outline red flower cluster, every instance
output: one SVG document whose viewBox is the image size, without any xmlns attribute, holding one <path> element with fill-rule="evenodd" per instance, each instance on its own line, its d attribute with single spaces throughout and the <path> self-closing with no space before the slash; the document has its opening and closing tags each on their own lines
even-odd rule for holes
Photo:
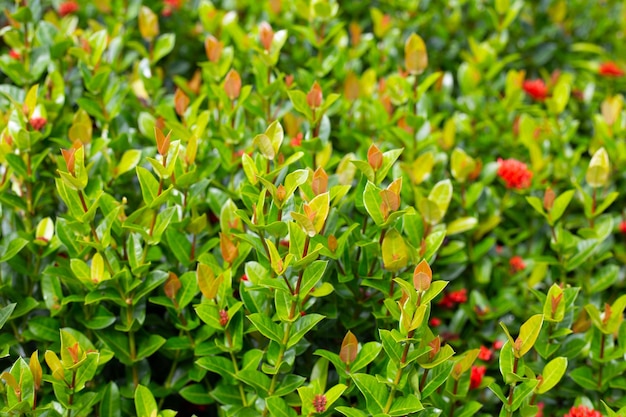
<svg viewBox="0 0 626 417">
<path fill-rule="evenodd" d="M 543 412 L 544 404 L 543 402 L 539 402 L 537 405 L 539 409 L 539 410 L 535 416 L 536 417 L 543 417 Z"/>
<path fill-rule="evenodd" d="M 9 53 L 9 56 L 12 58 L 17 60 L 21 58 L 21 54 L 16 50 L 15 49 L 11 49 Z"/>
<path fill-rule="evenodd" d="M 32 127 L 36 130 L 40 130 L 44 128 L 47 122 L 48 121 L 44 118 L 40 117 L 32 117 L 29 122 Z"/>
<path fill-rule="evenodd" d="M 59 14 L 62 18 L 63 17 L 67 15 L 72 14 L 79 10 L 79 6 L 77 2 L 72 0 L 69 0 L 64 2 L 59 5 Z"/>
<path fill-rule="evenodd" d="M 438 306 L 439 305 L 445 308 L 451 308 L 458 304 L 467 302 L 467 289 L 460 289 L 462 290 L 453 291 L 449 293 L 445 293 L 443 299 L 438 302 Z"/>
<path fill-rule="evenodd" d="M 608 61 L 603 63 L 599 66 L 598 73 L 601 75 L 607 77 L 621 77 L 624 75 L 624 71 L 613 61 Z"/>
<path fill-rule="evenodd" d="M 602 417 L 602 414 L 600 412 L 590 409 L 582 405 L 572 407 L 568 413 L 563 416 L 565 417 Z"/>
<path fill-rule="evenodd" d="M 504 344 L 504 341 L 500 340 L 495 340 L 493 344 L 493 348 L 496 350 L 500 350 Z"/>
<path fill-rule="evenodd" d="M 492 356 L 492 350 L 483 345 L 482 346 L 481 344 L 480 349 L 478 356 L 479 359 L 487 362 L 491 360 Z"/>
<path fill-rule="evenodd" d="M 510 266 L 513 271 L 514 272 L 518 272 L 524 270 L 526 266 L 523 260 L 520 256 L 513 256 L 509 261 Z"/>
<path fill-rule="evenodd" d="M 622 220 L 619 225 L 619 229 L 622 234 L 626 234 L 626 220 Z"/>
<path fill-rule="evenodd" d="M 437 318 L 438 317 L 434 317 L 429 320 L 429 325 L 432 327 L 437 327 L 441 325 L 442 323 L 441 319 Z"/>
<path fill-rule="evenodd" d="M 470 381 L 470 389 L 474 389 L 478 388 L 481 384 L 484 376 L 486 372 L 486 367 L 484 366 L 472 366 L 471 370 Z"/>
<path fill-rule="evenodd" d="M 301 146 L 302 140 L 303 140 L 303 136 L 302 132 L 299 132 L 295 137 L 291 139 L 290 144 L 293 147 L 297 147 Z"/>
<path fill-rule="evenodd" d="M 529 187 L 533 174 L 527 167 L 527 165 L 513 158 L 505 160 L 499 158 L 497 161 L 498 167 L 497 175 L 505 181 L 507 188 L 523 189 Z"/>
<path fill-rule="evenodd" d="M 316 394 L 313 401 L 313 406 L 316 412 L 319 413 L 326 411 L 326 407 L 327 401 L 326 396 L 322 394 Z"/>
<path fill-rule="evenodd" d="M 536 79 L 534 80 L 530 80 L 524 81 L 523 86 L 523 90 L 530 96 L 535 100 L 540 101 L 544 101 L 548 94 L 548 89 L 544 81 L 540 79 Z"/>
<path fill-rule="evenodd" d="M 162 15 L 165 17 L 170 17 L 174 10 L 178 10 L 181 6 L 181 0 L 164 0 L 163 3 L 164 3 L 164 7 L 162 11 Z"/>
</svg>

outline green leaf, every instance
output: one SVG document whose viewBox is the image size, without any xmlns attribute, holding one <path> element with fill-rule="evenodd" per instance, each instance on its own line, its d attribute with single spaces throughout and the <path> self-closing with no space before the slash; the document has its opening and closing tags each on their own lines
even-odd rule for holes
<svg viewBox="0 0 626 417">
<path fill-rule="evenodd" d="M 139 348 L 137 352 L 137 360 L 141 360 L 150 356 L 160 349 L 160 347 L 164 345 L 166 341 L 166 339 L 158 335 L 152 334 L 145 340 L 139 343 Z"/>
<path fill-rule="evenodd" d="M 149 207 L 156 198 L 158 194 L 159 183 L 150 172 L 146 169 L 140 166 L 137 166 L 136 170 L 140 185 L 144 202 Z"/>
<path fill-rule="evenodd" d="M 295 109 L 296 110 L 304 115 L 309 121 L 313 121 L 313 116 L 307 102 L 306 94 L 304 92 L 297 90 L 288 90 L 288 95 Z"/>
<path fill-rule="evenodd" d="M 379 332 L 383 348 L 391 360 L 396 363 L 400 363 L 402 355 L 402 347 L 393 337 L 390 331 L 382 329 L 380 329 Z"/>
<path fill-rule="evenodd" d="M 521 347 L 519 353 L 520 357 L 525 355 L 534 345 L 540 332 L 543 322 L 543 314 L 537 314 L 528 319 L 521 327 L 520 330 L 519 337 L 522 341 Z"/>
<path fill-rule="evenodd" d="M 354 361 L 350 366 L 351 372 L 357 372 L 365 367 L 377 358 L 380 353 L 382 349 L 382 344 L 375 342 L 369 342 L 363 345 L 362 345 Z"/>
<path fill-rule="evenodd" d="M 465 232 L 473 229 L 478 225 L 478 220 L 474 217 L 461 217 L 454 220 L 447 225 L 446 235 L 448 236 Z"/>
<path fill-rule="evenodd" d="M 532 394 L 539 381 L 535 380 L 528 380 L 515 387 L 514 392 L 514 397 L 513 401 L 511 405 L 511 410 L 514 411 L 518 409 L 522 404 L 522 403 L 528 396 Z"/>
<path fill-rule="evenodd" d="M 526 200 L 538 213 L 547 218 L 547 215 L 545 211 L 543 206 L 543 202 L 538 197 L 532 196 L 528 196 L 527 195 Z"/>
<path fill-rule="evenodd" d="M 328 266 L 328 261 L 320 261 L 315 261 L 308 265 L 304 271 L 302 278 L 299 295 L 299 298 L 302 299 L 308 298 L 310 292 L 317 284 L 322 278 L 326 270 L 327 264 Z"/>
<path fill-rule="evenodd" d="M 550 390 L 561 380 L 567 369 L 568 360 L 564 357 L 557 357 L 546 364 L 543 370 L 542 374 L 542 378 L 543 378 L 535 390 L 537 394 L 542 394 L 547 392 Z"/>
<path fill-rule="evenodd" d="M 383 224 L 385 219 L 384 218 L 381 209 L 382 199 L 380 195 L 381 189 L 374 184 L 368 180 L 363 195 L 363 199 L 364 205 L 368 213 L 375 223 L 375 224 L 379 226 Z"/>
<path fill-rule="evenodd" d="M 423 217 L 426 222 L 432 225 L 439 223 L 444 216 L 445 212 L 442 212 L 438 204 L 426 198 L 421 198 L 423 199 L 419 200 L 418 207 L 420 213 Z"/>
<path fill-rule="evenodd" d="M 287 404 L 282 398 L 275 396 L 266 398 L 266 406 L 269 412 L 271 417 L 296 417 L 297 413 L 290 407 Z"/>
<path fill-rule="evenodd" d="M 175 45 L 176 37 L 175 33 L 168 33 L 162 35 L 158 37 L 154 45 L 152 56 L 152 63 L 154 64 L 172 51 Z"/>
<path fill-rule="evenodd" d="M 438 207 L 442 214 L 442 218 L 446 214 L 448 207 L 452 197 L 453 189 L 451 181 L 448 179 L 439 181 L 433 188 L 427 199 L 437 204 Z"/>
<path fill-rule="evenodd" d="M 11 303 L 4 307 L 0 308 L 0 329 L 2 328 L 11 315 L 15 308 L 17 304 L 18 303 Z"/>
<path fill-rule="evenodd" d="M 115 382 L 110 382 L 106 387 L 102 394 L 102 398 L 100 402 L 99 411 L 99 415 L 102 417 L 121 417 L 121 399 L 118 386 Z"/>
<path fill-rule="evenodd" d="M 579 267 L 593 254 L 599 243 L 596 239 L 587 239 L 579 241 L 576 245 L 576 253 L 570 258 L 566 262 L 566 269 L 568 272 L 576 269 Z"/>
<path fill-rule="evenodd" d="M 203 384 L 191 384 L 182 388 L 178 393 L 187 401 L 193 404 L 200 405 L 205 405 L 212 404 L 214 401 Z"/>
<path fill-rule="evenodd" d="M 306 333 L 316 326 L 319 322 L 325 318 L 323 315 L 317 314 L 306 314 L 298 319 L 294 324 L 291 329 L 287 346 L 288 349 L 298 343 Z"/>
<path fill-rule="evenodd" d="M 557 197 L 554 201 L 549 213 L 549 221 L 550 225 L 554 225 L 561 217 L 569 205 L 575 193 L 575 190 L 568 190 L 563 193 Z"/>
<path fill-rule="evenodd" d="M 156 417 L 158 412 L 157 404 L 153 395 L 150 390 L 146 387 L 142 385 L 138 385 L 135 391 L 134 396 L 135 408 L 137 413 L 137 417 Z"/>
<path fill-rule="evenodd" d="M 255 313 L 247 316 L 257 330 L 262 334 L 269 339 L 281 344 L 283 340 L 284 335 L 284 331 L 279 325 L 275 323 L 267 316 L 259 313 Z"/>
<path fill-rule="evenodd" d="M 4 249 L 1 257 L 0 258 L 0 262 L 6 262 L 11 259 L 15 256 L 28 244 L 28 240 L 18 237 L 11 239 Z M 6 238 L 5 241 L 6 244 Z"/>
<path fill-rule="evenodd" d="M 395 399 L 389 411 L 389 416 L 405 416 L 423 410 L 424 408 L 418 398 L 414 395 L 409 395 Z"/>
<path fill-rule="evenodd" d="M 343 406 L 339 406 L 341 407 L 336 407 L 336 410 L 340 412 L 344 415 L 348 417 L 366 417 L 370 416 L 366 413 L 356 408 L 351 408 Z"/>
<path fill-rule="evenodd" d="M 367 374 L 358 373 L 350 375 L 359 390 L 365 396 L 367 407 L 367 411 L 371 414 L 381 413 L 384 409 L 389 395 L 386 385 L 382 384 L 373 376 Z"/>
</svg>

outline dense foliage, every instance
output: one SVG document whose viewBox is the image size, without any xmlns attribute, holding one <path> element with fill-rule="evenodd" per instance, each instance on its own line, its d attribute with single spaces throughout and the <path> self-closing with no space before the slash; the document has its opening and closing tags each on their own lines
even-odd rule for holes
<svg viewBox="0 0 626 417">
<path fill-rule="evenodd" d="M 12 416 L 281 416 L 343 415 L 348 416 L 626 416 L 626 328 L 623 324 L 625 263 L 626 114 L 623 109 L 626 3 L 614 1 L 548 0 L 338 2 L 334 0 L 256 1 L 163 0 L 14 1 L 0 18 L 0 337 L 0 414 Z"/>
</svg>

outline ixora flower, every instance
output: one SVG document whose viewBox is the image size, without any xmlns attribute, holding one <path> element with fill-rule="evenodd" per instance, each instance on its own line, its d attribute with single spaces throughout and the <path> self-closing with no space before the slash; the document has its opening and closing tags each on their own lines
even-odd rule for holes
<svg viewBox="0 0 626 417">
<path fill-rule="evenodd" d="M 622 220 L 619 225 L 619 229 L 622 234 L 626 234 L 626 220 Z"/>
<path fill-rule="evenodd" d="M 524 91 L 535 100 L 542 101 L 546 98 L 548 94 L 548 90 L 546 85 L 544 81 L 540 79 L 536 79 L 534 80 L 530 80 L 524 81 L 523 86 Z"/>
<path fill-rule="evenodd" d="M 481 384 L 484 376 L 486 372 L 486 367 L 484 366 L 472 366 L 471 370 L 470 379 L 470 389 L 474 389 L 478 388 Z"/>
<path fill-rule="evenodd" d="M 162 11 L 162 15 L 165 17 L 169 17 L 176 10 L 180 9 L 182 1 L 180 0 L 165 0 L 163 1 L 164 7 Z"/>
<path fill-rule="evenodd" d="M 499 158 L 497 161 L 498 167 L 497 175 L 505 181 L 507 188 L 523 189 L 529 187 L 533 174 L 527 167 L 527 165 L 513 158 L 505 160 Z"/>
<path fill-rule="evenodd" d="M 9 56 L 12 58 L 17 60 L 21 58 L 21 54 L 17 50 L 13 49 L 11 49 L 9 53 Z"/>
<path fill-rule="evenodd" d="M 583 405 L 572 407 L 568 413 L 563 416 L 565 417 L 602 417 L 601 413 L 595 410 L 589 408 Z"/>
<path fill-rule="evenodd" d="M 79 9 L 79 4 L 75 1 L 69 0 L 71 1 L 67 1 L 60 3 L 58 11 L 60 16 L 63 17 L 67 15 L 72 14 L 78 11 Z"/>
<path fill-rule="evenodd" d="M 607 61 L 599 65 L 598 72 L 601 76 L 608 77 L 621 77 L 624 75 L 624 71 L 613 61 Z"/>
<path fill-rule="evenodd" d="M 519 272 L 525 269 L 526 266 L 523 260 L 520 256 L 513 256 L 509 261 L 510 266 L 513 271 L 515 272 Z"/>
<path fill-rule="evenodd" d="M 38 130 L 42 130 L 45 126 L 47 122 L 46 118 L 40 117 L 32 117 L 29 122 L 33 129 Z"/>
<path fill-rule="evenodd" d="M 452 308 L 457 304 L 461 304 L 467 301 L 467 289 L 461 289 L 453 292 L 445 293 L 443 299 L 438 302 L 438 306 L 439 305 L 445 308 Z"/>
<path fill-rule="evenodd" d="M 483 345 L 481 345 L 479 351 L 478 358 L 482 360 L 487 362 L 491 360 L 493 352 L 490 349 Z"/>
</svg>

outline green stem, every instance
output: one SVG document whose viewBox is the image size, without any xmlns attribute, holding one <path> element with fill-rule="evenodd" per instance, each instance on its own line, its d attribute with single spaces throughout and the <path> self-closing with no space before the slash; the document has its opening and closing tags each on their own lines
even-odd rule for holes
<svg viewBox="0 0 626 417">
<path fill-rule="evenodd" d="M 601 333 L 600 348 L 600 360 L 604 360 L 605 345 L 605 341 L 606 335 L 603 333 Z M 598 388 L 602 388 L 603 374 L 603 368 L 604 364 L 602 362 L 599 364 L 598 383 Z"/>
</svg>

